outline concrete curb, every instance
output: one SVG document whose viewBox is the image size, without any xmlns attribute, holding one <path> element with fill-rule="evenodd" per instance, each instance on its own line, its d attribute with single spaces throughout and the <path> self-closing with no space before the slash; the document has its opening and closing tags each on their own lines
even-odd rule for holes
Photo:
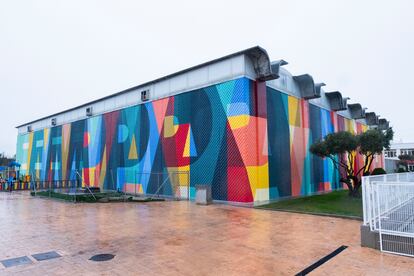
<svg viewBox="0 0 414 276">
<path fill-rule="evenodd" d="M 330 217 L 346 219 L 361 221 L 362 221 L 362 218 L 360 217 L 354 216 L 350 216 L 334 214 L 320 213 L 312 212 L 300 211 L 296 210 L 278 209 L 262 207 L 254 207 L 254 209 L 258 209 L 271 211 L 275 211 L 284 212 L 301 214 L 319 216 Z"/>
</svg>

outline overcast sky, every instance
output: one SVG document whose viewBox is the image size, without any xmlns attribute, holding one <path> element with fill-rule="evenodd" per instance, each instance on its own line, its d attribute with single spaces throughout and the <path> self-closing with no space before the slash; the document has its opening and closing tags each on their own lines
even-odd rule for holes
<svg viewBox="0 0 414 276">
<path fill-rule="evenodd" d="M 396 132 L 396 140 L 414 141 L 414 129 L 412 125 L 414 83 L 412 66 L 414 62 L 414 5 L 410 0 L 377 1 L 346 0 L 338 1 L 307 0 L 239 1 L 141 1 L 73 0 L 69 1 L 47 0 L 20 1 L 0 0 L 0 151 L 11 155 L 15 154 L 16 134 L 15 126 L 119 91 L 182 69 L 256 45 L 264 46 L 272 60 L 284 59 L 290 63 L 286 68 L 294 74 L 310 73 L 317 82 L 325 82 L 328 90 L 339 90 L 353 102 L 359 102 L 390 121 Z"/>
</svg>

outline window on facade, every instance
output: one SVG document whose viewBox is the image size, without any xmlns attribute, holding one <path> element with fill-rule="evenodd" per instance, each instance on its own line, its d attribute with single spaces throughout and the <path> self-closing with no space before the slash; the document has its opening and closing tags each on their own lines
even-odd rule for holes
<svg viewBox="0 0 414 276">
<path fill-rule="evenodd" d="M 414 155 L 414 149 L 401 149 L 401 155 Z"/>
<path fill-rule="evenodd" d="M 141 91 L 141 101 L 148 101 L 149 99 L 149 90 L 145 90 Z"/>
<path fill-rule="evenodd" d="M 392 158 L 397 157 L 397 155 L 396 150 L 388 150 L 390 151 L 385 151 L 384 154 L 385 157 Z"/>
</svg>

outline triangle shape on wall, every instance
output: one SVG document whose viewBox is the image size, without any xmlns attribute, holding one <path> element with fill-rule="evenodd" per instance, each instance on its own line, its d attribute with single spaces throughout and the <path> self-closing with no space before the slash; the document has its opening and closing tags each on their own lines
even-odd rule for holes
<svg viewBox="0 0 414 276">
<path fill-rule="evenodd" d="M 133 134 L 131 142 L 131 145 L 129 150 L 128 159 L 133 160 L 139 159 L 138 158 L 136 143 L 135 135 Z"/>
</svg>

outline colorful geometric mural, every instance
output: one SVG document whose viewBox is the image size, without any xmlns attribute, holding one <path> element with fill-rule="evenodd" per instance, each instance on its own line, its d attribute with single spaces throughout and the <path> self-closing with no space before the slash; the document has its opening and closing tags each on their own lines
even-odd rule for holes
<svg viewBox="0 0 414 276">
<path fill-rule="evenodd" d="M 329 160 L 324 160 L 309 153 L 309 146 L 329 133 L 340 130 L 355 132 L 363 131 L 367 127 L 342 117 L 333 112 L 310 104 L 306 101 L 280 92 L 268 87 L 262 82 L 256 82 L 243 77 L 186 93 L 130 107 L 71 123 L 18 136 L 17 159 L 22 165 L 21 172 L 43 181 L 75 179 L 78 171 L 82 176 L 82 185 L 110 189 L 133 190 L 143 193 L 155 193 L 158 187 L 156 173 L 178 172 L 189 172 L 190 178 L 180 178 L 181 189 L 190 185 L 190 198 L 194 197 L 196 184 L 212 184 L 213 199 L 226 201 L 247 202 L 268 200 L 288 196 L 307 195 L 315 192 L 341 188 L 338 175 Z M 167 189 L 162 193 L 171 194 L 175 192 Z"/>
</svg>

